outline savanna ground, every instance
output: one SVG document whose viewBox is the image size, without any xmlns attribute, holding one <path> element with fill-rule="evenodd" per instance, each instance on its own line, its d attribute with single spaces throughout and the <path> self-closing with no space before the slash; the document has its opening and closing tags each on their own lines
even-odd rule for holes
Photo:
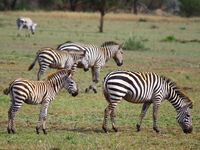
<svg viewBox="0 0 200 150">
<path fill-rule="evenodd" d="M 80 92 L 77 97 L 72 97 L 64 90 L 60 91 L 51 104 L 48 110 L 47 125 L 47 135 L 35 133 L 35 128 L 40 109 L 40 105 L 33 106 L 25 104 L 19 110 L 15 120 L 17 135 L 7 134 L 7 112 L 10 104 L 9 97 L 0 93 L 0 149 L 96 149 L 200 149 L 200 97 L 199 93 L 200 89 L 200 42 L 200 33 L 199 18 L 186 19 L 177 17 L 166 17 L 126 14 L 105 14 L 104 33 L 98 33 L 99 19 L 99 13 L 81 13 L 59 12 L 25 12 L 0 12 L 0 31 L 1 35 L 0 42 L 0 89 L 1 91 L 8 86 L 13 79 L 21 77 L 35 80 L 38 69 L 38 63 L 31 71 L 27 71 L 28 66 L 32 63 L 36 52 L 42 47 L 47 46 L 55 48 L 59 44 L 69 40 L 80 43 L 100 45 L 106 41 L 114 41 L 121 43 L 129 38 L 131 33 L 134 37 L 151 50 L 143 51 L 124 51 L 124 65 L 121 67 L 117 67 L 113 60 L 108 61 L 105 66 L 101 69 L 100 80 L 97 87 L 98 92 L 96 95 L 91 90 L 88 94 L 84 93 L 85 88 L 91 83 L 91 72 L 84 72 L 80 69 L 77 69 L 75 79 L 79 86 Z M 164 101 L 159 108 L 158 121 L 158 126 L 163 134 L 157 134 L 152 128 L 152 108 L 151 106 L 143 121 L 141 132 L 138 133 L 135 126 L 138 120 L 142 105 L 129 103 L 123 100 L 116 108 L 116 123 L 120 131 L 119 133 L 115 133 L 111 128 L 110 120 L 108 123 L 110 134 L 105 134 L 101 128 L 105 108 L 107 107 L 107 103 L 101 91 L 101 83 L 105 75 L 110 71 L 118 68 L 129 69 L 141 71 L 155 72 L 160 75 L 164 75 L 171 78 L 179 84 L 181 88 L 195 103 L 192 112 L 192 116 L 194 129 L 192 134 L 184 134 L 180 126 L 176 121 L 176 111 L 168 101 Z M 15 21 L 18 16 L 27 16 L 33 19 L 34 22 L 38 23 L 36 33 L 29 38 L 25 38 L 25 30 L 21 30 L 22 37 L 17 37 L 17 29 Z M 43 80 L 50 73 L 56 71 L 49 68 L 43 76 Z M 164 41 L 168 36 L 174 37 L 176 41 Z"/>
</svg>

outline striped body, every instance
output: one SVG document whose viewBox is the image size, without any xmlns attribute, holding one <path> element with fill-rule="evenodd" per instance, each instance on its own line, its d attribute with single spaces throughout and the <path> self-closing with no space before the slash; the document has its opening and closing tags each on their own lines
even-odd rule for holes
<svg viewBox="0 0 200 150">
<path fill-rule="evenodd" d="M 73 69 L 74 72 L 75 70 L 76 64 L 80 63 L 79 62 L 84 66 L 84 70 L 87 71 L 88 69 L 88 65 L 87 61 L 84 56 L 85 56 L 85 51 L 78 50 L 80 51 L 75 50 L 63 51 L 53 49 L 49 47 L 44 47 L 37 52 L 35 59 L 31 65 L 29 66 L 28 70 L 31 70 L 34 66 L 37 60 L 38 60 L 39 66 L 39 70 L 37 75 L 37 79 L 40 80 L 42 75 L 48 67 L 56 69 L 62 69 L 66 68 L 69 69 Z"/>
<path fill-rule="evenodd" d="M 36 33 L 35 32 L 35 28 L 36 30 L 37 23 L 33 23 L 33 22 L 30 18 L 20 17 L 19 18 L 18 17 L 16 21 L 18 28 L 18 36 L 20 36 L 20 33 L 21 29 L 26 28 L 27 29 L 26 33 L 27 34 L 25 35 L 30 37 L 29 31 L 31 30 L 32 34 Z"/>
<path fill-rule="evenodd" d="M 85 56 L 88 61 L 88 66 L 91 67 L 92 71 L 92 78 L 93 84 L 88 87 L 90 88 L 86 88 L 86 91 L 84 92 L 87 92 L 92 89 L 97 94 L 96 85 L 99 81 L 99 76 L 101 67 L 103 67 L 108 60 L 112 58 L 113 58 L 118 66 L 121 66 L 123 63 L 123 52 L 122 50 L 123 44 L 120 45 L 114 42 L 106 42 L 100 47 L 101 46 L 91 45 L 87 45 L 76 43 L 71 42 L 67 42 L 63 44 L 62 44 L 57 47 L 57 49 L 62 50 L 68 51 L 70 49 L 84 50 L 86 51 L 86 55 Z M 78 67 L 82 67 L 82 65 L 78 64 Z"/>
<path fill-rule="evenodd" d="M 114 131 L 118 131 L 115 126 L 114 119 L 114 109 L 122 98 L 129 102 L 134 103 L 144 103 L 143 106 L 140 117 L 137 127 L 138 131 L 140 131 L 140 127 L 142 120 L 152 102 L 153 104 L 153 115 L 154 123 L 153 128 L 157 133 L 161 133 L 160 132 L 157 127 L 157 113 L 159 105 L 166 99 L 173 105 L 177 112 L 177 120 L 180 125 L 185 133 L 192 133 L 192 121 L 190 115 L 190 108 L 192 108 L 193 104 L 189 98 L 181 92 L 177 85 L 170 79 L 162 76 L 160 76 L 154 73 L 147 72 L 145 73 L 141 72 L 137 72 L 129 70 L 114 70 L 106 75 L 104 79 L 102 87 L 104 95 L 109 104 L 105 111 L 103 126 L 104 131 L 107 133 L 107 118 L 110 114 Z"/>
<path fill-rule="evenodd" d="M 78 89 L 76 84 L 72 77 L 71 72 L 71 70 L 64 69 L 56 72 L 51 75 L 50 75 L 46 81 L 32 81 L 27 79 L 21 78 L 19 78 L 13 81 L 8 88 L 4 90 L 4 94 L 6 94 L 10 93 L 11 103 L 10 108 L 8 112 L 8 133 L 12 133 L 15 134 L 14 125 L 14 119 L 17 112 L 24 102 L 25 103 L 34 105 L 39 104 L 41 104 L 42 105 L 36 130 L 39 135 L 39 130 L 41 121 L 43 118 L 43 132 L 46 134 L 45 126 L 48 106 L 54 98 L 57 93 L 63 88 L 65 88 L 72 96 L 76 96 L 78 93 Z"/>
</svg>

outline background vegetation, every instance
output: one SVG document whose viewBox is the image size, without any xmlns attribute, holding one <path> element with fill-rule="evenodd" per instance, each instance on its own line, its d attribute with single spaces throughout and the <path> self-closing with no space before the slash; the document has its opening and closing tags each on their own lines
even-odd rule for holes
<svg viewBox="0 0 200 150">
<path fill-rule="evenodd" d="M 109 13 L 105 16 L 105 33 L 97 33 L 99 13 L 58 12 L 58 11 L 49 12 L 37 11 L 33 12 L 25 11 L 9 12 L 0 12 L 0 31 L 1 35 L 0 42 L 0 89 L 1 91 L 8 86 L 13 79 L 21 77 L 36 80 L 36 76 L 38 69 L 38 64 L 32 71 L 27 71 L 28 67 L 32 62 L 37 51 L 42 47 L 49 46 L 55 48 L 59 44 L 69 40 L 80 43 L 100 45 L 106 41 L 114 41 L 121 43 L 128 40 L 131 34 L 137 44 L 139 42 L 149 50 L 139 50 L 131 47 L 124 51 L 124 63 L 122 67 L 117 67 L 113 60 L 108 61 L 105 66 L 101 69 L 100 82 L 97 89 L 99 93 L 95 94 L 92 91 L 88 93 L 84 93 L 85 88 L 91 83 L 91 71 L 84 73 L 82 69 L 77 69 L 75 79 L 79 86 L 80 92 L 77 97 L 71 97 L 64 89 L 57 95 L 49 108 L 47 122 L 47 135 L 42 134 L 38 135 L 34 132 L 40 108 L 40 105 L 33 106 L 25 104 L 21 107 L 16 117 L 16 135 L 8 134 L 6 130 L 7 124 L 7 112 L 10 104 L 9 97 L 0 93 L 0 149 L 49 149 L 47 150 L 59 149 L 129 149 L 200 149 L 200 101 L 200 97 L 199 93 L 200 89 L 200 64 L 199 60 L 200 56 L 199 45 L 200 35 L 199 18 L 192 18 L 188 19 L 177 17 L 169 17 L 146 15 L 117 14 Z M 116 107 L 116 123 L 120 131 L 119 133 L 114 133 L 109 122 L 109 128 L 110 134 L 105 134 L 101 128 L 105 108 L 107 107 L 107 103 L 101 91 L 101 82 L 106 74 L 110 71 L 121 68 L 134 70 L 154 72 L 171 78 L 178 83 L 183 91 L 195 102 L 192 114 L 194 129 L 193 133 L 187 135 L 182 132 L 181 128 L 176 121 L 176 113 L 171 104 L 167 101 L 163 102 L 160 107 L 158 117 L 158 127 L 163 133 L 159 135 L 152 130 L 152 106 L 145 117 L 142 126 L 142 131 L 138 133 L 135 126 L 138 120 L 142 105 L 132 104 L 122 100 L 120 104 Z M 22 37 L 17 37 L 17 28 L 15 20 L 20 16 L 26 16 L 32 18 L 34 22 L 38 23 L 35 34 L 28 38 L 25 37 L 25 30 L 21 30 Z M 43 78 L 56 70 L 49 69 L 43 76 Z"/>
</svg>

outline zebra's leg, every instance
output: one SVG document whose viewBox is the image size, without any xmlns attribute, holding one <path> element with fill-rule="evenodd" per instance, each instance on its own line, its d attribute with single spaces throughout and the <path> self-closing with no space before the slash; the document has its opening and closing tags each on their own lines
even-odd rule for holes
<svg viewBox="0 0 200 150">
<path fill-rule="evenodd" d="M 104 118 L 103 123 L 102 129 L 103 129 L 105 133 L 109 133 L 107 129 L 107 123 L 108 117 L 111 113 L 113 110 L 108 106 L 105 110 Z"/>
<path fill-rule="evenodd" d="M 40 65 L 37 76 L 37 80 L 40 81 L 41 79 L 42 73 L 43 75 L 45 71 L 49 65 L 50 64 L 44 64 L 46 65 L 39 63 L 39 67 Z"/>
<path fill-rule="evenodd" d="M 100 67 L 96 66 L 97 67 L 92 67 L 92 78 L 93 84 L 88 87 L 90 88 L 86 88 L 85 92 L 87 92 L 85 93 L 89 92 L 89 90 L 93 89 L 94 93 L 97 93 L 96 86 L 96 85 L 99 81 L 99 79 Z"/>
<path fill-rule="evenodd" d="M 38 122 L 36 128 L 36 132 L 37 134 L 41 133 L 39 132 L 41 121 L 42 120 L 43 120 L 42 129 L 44 134 L 47 134 L 46 129 L 46 123 L 47 111 L 49 103 L 42 103 L 42 107 L 41 108 L 39 117 Z"/>
<path fill-rule="evenodd" d="M 26 33 L 26 37 L 30 37 L 30 34 L 29 33 L 30 27 L 27 27 Z"/>
<path fill-rule="evenodd" d="M 140 127 L 143 119 L 148 109 L 151 104 L 152 103 L 144 103 L 142 108 L 139 120 L 136 126 L 137 128 L 137 132 L 141 131 L 140 130 Z"/>
<path fill-rule="evenodd" d="M 18 27 L 18 32 L 17 36 L 20 36 L 21 29 L 23 28 L 23 25 L 22 25 Z"/>
<path fill-rule="evenodd" d="M 115 125 L 115 118 L 114 120 L 115 115 L 114 111 L 115 110 L 111 111 L 110 115 L 112 124 L 112 127 L 115 132 L 118 132 L 118 130 Z"/>
<path fill-rule="evenodd" d="M 13 134 L 16 134 L 15 130 L 15 126 L 14 122 L 16 114 L 20 107 L 21 107 L 22 103 L 18 103 L 18 105 L 19 106 L 15 107 L 14 108 L 15 104 L 13 101 L 8 112 L 8 125 L 7 130 L 10 135 L 11 131 Z"/>
<path fill-rule="evenodd" d="M 108 117 L 110 114 L 112 110 L 109 108 L 109 105 L 105 110 L 104 118 L 103 123 L 102 129 L 103 129 L 105 133 L 108 133 L 107 127 Z"/>
<path fill-rule="evenodd" d="M 154 102 L 153 109 L 153 122 L 154 120 L 153 124 L 153 128 L 157 133 L 161 134 L 162 133 L 158 130 L 157 125 L 157 115 L 158 111 L 159 103 Z"/>
</svg>

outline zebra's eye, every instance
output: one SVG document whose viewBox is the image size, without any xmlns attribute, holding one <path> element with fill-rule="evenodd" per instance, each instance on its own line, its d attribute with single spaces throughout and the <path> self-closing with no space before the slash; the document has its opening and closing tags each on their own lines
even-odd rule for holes
<svg viewBox="0 0 200 150">
<path fill-rule="evenodd" d="M 189 113 L 188 115 L 187 113 L 186 117 L 190 117 Z"/>
</svg>

